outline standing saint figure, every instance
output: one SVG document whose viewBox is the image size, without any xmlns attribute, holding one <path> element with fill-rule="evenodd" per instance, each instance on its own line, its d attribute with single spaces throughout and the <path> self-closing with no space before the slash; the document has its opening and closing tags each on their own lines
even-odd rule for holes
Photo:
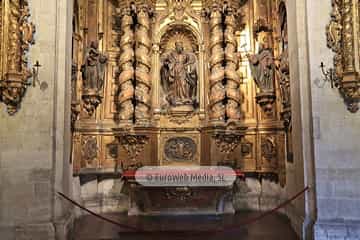
<svg viewBox="0 0 360 240">
<path fill-rule="evenodd" d="M 105 72 L 105 68 L 108 58 L 98 50 L 98 42 L 92 41 L 89 48 L 87 50 L 84 59 L 84 64 L 81 69 L 83 80 L 84 89 L 88 91 L 92 91 L 97 92 L 101 91 L 104 83 Z"/>
<path fill-rule="evenodd" d="M 274 78 L 275 68 L 274 57 L 267 37 L 264 37 L 261 41 L 259 48 L 258 53 L 253 55 L 248 55 L 249 63 L 250 61 L 250 66 L 253 77 L 256 84 L 259 88 L 261 93 L 266 92 L 274 92 Z"/>
<path fill-rule="evenodd" d="M 176 49 L 164 54 L 161 59 L 162 64 L 161 71 L 161 83 L 164 91 L 167 96 L 166 97 L 167 102 L 172 106 L 189 105 L 195 104 L 197 95 L 197 80 L 196 57 L 194 53 L 184 51 L 183 42 L 175 42 L 175 48 Z"/>
</svg>

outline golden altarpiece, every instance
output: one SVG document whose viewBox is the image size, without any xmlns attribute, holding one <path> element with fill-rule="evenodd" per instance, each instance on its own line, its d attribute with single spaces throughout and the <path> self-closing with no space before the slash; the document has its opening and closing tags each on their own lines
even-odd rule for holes
<svg viewBox="0 0 360 240">
<path fill-rule="evenodd" d="M 242 0 L 235 1 L 185 0 L 133 1 L 111 0 L 77 0 L 74 5 L 73 28 L 72 122 L 73 126 L 73 162 L 75 175 L 112 173 L 141 166 L 228 165 L 247 173 L 262 177 L 274 177 L 285 185 L 285 161 L 292 161 L 291 136 L 291 112 L 289 68 L 288 62 L 286 8 L 281 0 Z"/>
</svg>

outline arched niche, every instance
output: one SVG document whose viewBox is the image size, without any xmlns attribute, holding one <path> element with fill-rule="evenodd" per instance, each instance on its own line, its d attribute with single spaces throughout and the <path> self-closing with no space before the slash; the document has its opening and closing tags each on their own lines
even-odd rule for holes
<svg viewBox="0 0 360 240">
<path fill-rule="evenodd" d="M 197 60 L 197 71 L 198 75 L 197 90 L 197 100 L 199 105 L 198 109 L 200 113 L 205 113 L 204 98 L 205 94 L 204 74 L 205 70 L 204 63 L 204 37 L 198 19 L 187 18 L 187 20 L 181 21 L 171 20 L 171 18 L 161 18 L 163 21 L 157 23 L 155 29 L 153 37 L 153 80 L 154 92 L 153 96 L 154 110 L 155 114 L 161 113 L 162 95 L 161 77 L 160 74 L 161 64 L 160 59 L 162 54 L 167 51 L 174 49 L 175 41 L 180 39 L 185 40 L 184 47 L 186 51 L 190 51 L 196 54 Z"/>
<path fill-rule="evenodd" d="M 176 43 L 181 42 L 183 46 L 185 54 L 191 54 L 191 56 L 195 56 L 195 69 L 197 75 L 196 84 L 196 88 L 195 86 L 196 91 L 194 101 L 195 106 L 193 110 L 198 110 L 199 100 L 199 93 L 198 88 L 200 83 L 199 72 L 199 43 L 198 39 L 192 31 L 188 28 L 180 24 L 175 24 L 169 28 L 162 36 L 160 41 L 159 50 L 159 56 L 162 60 L 166 56 L 167 56 L 176 49 Z M 165 99 L 167 95 L 166 91 L 163 86 L 164 80 L 160 79 L 162 83 L 160 85 L 160 106 L 162 111 L 166 111 L 169 107 L 169 102 Z M 161 69 L 163 61 L 160 60 L 160 67 Z"/>
</svg>

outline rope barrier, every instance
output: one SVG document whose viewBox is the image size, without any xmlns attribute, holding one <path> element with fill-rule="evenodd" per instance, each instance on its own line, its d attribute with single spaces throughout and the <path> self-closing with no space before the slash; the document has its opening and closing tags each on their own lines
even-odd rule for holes
<svg viewBox="0 0 360 240">
<path fill-rule="evenodd" d="M 92 211 L 87 208 L 86 208 L 75 201 L 68 197 L 64 194 L 60 192 L 57 192 L 60 196 L 74 205 L 85 211 L 94 216 L 107 222 L 117 226 L 120 227 L 130 229 L 136 231 L 141 231 L 141 230 L 135 227 L 123 224 L 113 220 L 109 218 L 107 218 L 96 213 Z"/>
<path fill-rule="evenodd" d="M 308 186 L 299 192 L 291 198 L 285 201 L 275 208 L 270 210 L 263 213 L 258 216 L 248 219 L 242 222 L 232 226 L 226 227 L 227 228 L 223 230 L 203 231 L 189 231 L 193 233 L 198 233 L 202 234 L 207 233 L 217 233 L 227 231 L 232 231 L 254 223 L 259 221 L 264 218 L 274 213 L 280 209 L 283 208 L 307 192 L 310 188 Z M 94 216 L 102 220 L 119 227 L 129 229 L 134 231 L 138 233 L 145 233 L 154 232 L 154 231 L 148 231 L 132 226 L 124 224 L 121 223 L 96 213 L 81 205 L 64 194 L 60 192 L 57 192 L 60 196 L 74 205 Z M 157 232 L 165 232 L 160 230 L 159 231 L 155 231 Z M 170 232 L 174 233 L 173 231 Z"/>
</svg>

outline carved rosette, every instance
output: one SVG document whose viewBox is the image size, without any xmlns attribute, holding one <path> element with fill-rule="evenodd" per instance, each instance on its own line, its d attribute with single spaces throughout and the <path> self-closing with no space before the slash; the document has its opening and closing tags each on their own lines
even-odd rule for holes
<svg viewBox="0 0 360 240">
<path fill-rule="evenodd" d="M 133 26 L 134 22 L 133 20 L 132 11 L 130 7 L 125 7 L 122 11 L 121 23 L 122 35 L 120 41 L 120 46 L 121 52 L 119 62 L 119 67 L 121 72 L 119 76 L 119 93 L 117 101 L 117 105 L 119 113 L 119 118 L 122 120 L 132 120 L 134 116 L 134 110 L 133 99 L 135 91 L 134 86 L 135 71 L 134 69 L 135 55 L 133 47 L 134 45 L 134 35 Z"/>
<path fill-rule="evenodd" d="M 15 114 L 19 108 L 27 87 L 29 85 L 28 80 L 32 75 L 31 71 L 28 68 L 28 63 L 27 54 L 31 45 L 34 44 L 34 39 L 35 27 L 33 23 L 29 22 L 30 13 L 28 3 L 26 0 L 14 0 L 5 3 L 2 7 L 5 6 L 5 8 L 1 8 L 1 14 L 4 19 L 0 24 L 5 26 L 1 26 L 2 29 L 8 28 L 7 34 L 4 34 L 5 38 L 1 39 L 2 50 L 6 53 L 1 56 L 4 63 L 0 81 L 0 100 L 6 104 L 8 113 L 11 115 Z M 9 14 L 6 17 L 5 14 Z"/>
<path fill-rule="evenodd" d="M 135 91 L 136 101 L 135 114 L 136 120 L 150 120 L 151 102 L 151 77 L 150 73 L 151 69 L 151 59 L 150 52 L 152 47 L 150 37 L 150 11 L 149 7 L 145 4 L 139 6 L 137 16 L 137 26 L 135 35 L 136 37 L 136 48 L 135 52 L 136 60 L 136 70 L 135 74 L 136 82 L 136 87 Z"/>
<path fill-rule="evenodd" d="M 210 15 L 210 50 L 211 54 L 210 59 L 210 69 L 211 73 L 210 78 L 210 93 L 209 98 L 210 102 L 209 106 L 210 116 L 210 120 L 215 121 L 224 121 L 225 119 L 226 111 L 224 101 L 226 97 L 226 93 L 223 81 L 225 77 L 225 71 L 223 65 L 225 59 L 223 46 L 224 40 L 222 10 L 218 4 L 214 3 L 211 10 Z"/>
<path fill-rule="evenodd" d="M 237 43 L 235 33 L 235 17 L 233 8 L 229 6 L 226 10 L 225 23 L 225 31 L 224 35 L 225 39 L 225 57 L 226 65 L 225 69 L 226 87 L 226 95 L 227 99 L 226 108 L 226 115 L 228 119 L 233 120 L 239 120 L 241 117 L 240 109 L 241 105 L 240 86 L 240 77 L 237 72 L 238 64 L 237 47 Z"/>
<path fill-rule="evenodd" d="M 355 66 L 356 60 L 355 41 L 359 39 L 358 31 L 354 31 L 355 26 L 354 21 L 359 21 L 359 17 L 354 12 L 354 4 L 352 0 L 333 0 L 332 2 L 333 10 L 331 14 L 331 20 L 326 29 L 328 46 L 330 48 L 335 52 L 334 60 L 335 76 L 335 85 L 339 90 L 349 111 L 353 113 L 357 112 L 359 109 L 360 93 L 360 80 L 358 71 Z"/>
</svg>

